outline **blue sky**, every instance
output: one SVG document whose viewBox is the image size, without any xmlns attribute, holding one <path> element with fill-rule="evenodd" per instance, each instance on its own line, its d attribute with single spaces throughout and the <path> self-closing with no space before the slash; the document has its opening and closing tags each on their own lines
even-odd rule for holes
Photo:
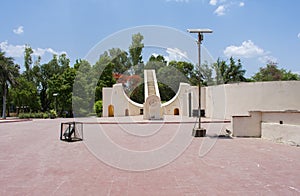
<svg viewBox="0 0 300 196">
<path fill-rule="evenodd" d="M 300 73 L 300 27 L 299 23 L 300 13 L 300 1 L 290 1 L 278 0 L 274 1 L 246 0 L 125 0 L 29 0 L 7 0 L 1 3 L 0 34 L 0 47 L 7 55 L 15 58 L 17 62 L 23 66 L 23 50 L 25 44 L 29 44 L 34 50 L 36 55 L 42 55 L 42 62 L 48 62 L 53 53 L 59 54 L 65 51 L 73 64 L 77 58 L 84 58 L 90 49 L 100 41 L 114 33 L 127 28 L 144 25 L 156 25 L 172 27 L 186 33 L 187 28 L 209 28 L 213 30 L 213 34 L 205 35 L 203 45 L 215 59 L 220 58 L 226 61 L 230 56 L 241 59 L 243 66 L 247 71 L 246 76 L 251 76 L 269 60 L 277 62 L 279 67 Z"/>
</svg>

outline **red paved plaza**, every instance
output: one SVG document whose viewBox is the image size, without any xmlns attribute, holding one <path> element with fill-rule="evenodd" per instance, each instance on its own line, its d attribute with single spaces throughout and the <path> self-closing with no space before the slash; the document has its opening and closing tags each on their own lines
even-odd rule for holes
<svg viewBox="0 0 300 196">
<path fill-rule="evenodd" d="M 191 143 L 177 159 L 162 167 L 146 171 L 128 171 L 115 168 L 99 160 L 87 147 L 84 142 L 74 142 L 68 143 L 59 140 L 60 123 L 68 121 L 68 119 L 37 120 L 22 122 L 0 123 L 0 195 L 300 195 L 300 148 L 281 144 L 277 144 L 257 138 L 219 138 L 212 134 L 215 127 L 207 123 L 202 125 L 207 127 L 208 136 L 204 138 L 192 138 Z M 123 131 L 131 129 L 125 124 L 120 124 L 102 124 L 101 128 L 120 145 L 133 150 L 144 150 L 162 145 L 181 125 L 180 131 L 192 132 L 193 124 L 189 123 L 182 124 L 172 123 L 162 125 L 156 124 L 130 125 L 146 132 L 147 128 L 156 127 L 159 132 L 147 137 L 137 138 Z M 93 131 L 96 124 L 84 124 L 84 132 Z M 199 156 L 199 149 L 205 150 L 204 156 Z M 120 159 L 120 165 L 124 164 L 124 160 Z M 220 126 L 227 126 L 227 123 Z"/>
</svg>

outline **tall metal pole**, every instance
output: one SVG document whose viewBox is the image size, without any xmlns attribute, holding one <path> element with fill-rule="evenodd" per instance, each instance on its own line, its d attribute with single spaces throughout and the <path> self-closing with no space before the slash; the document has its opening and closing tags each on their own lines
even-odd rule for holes
<svg viewBox="0 0 300 196">
<path fill-rule="evenodd" d="M 199 82 L 198 87 L 198 119 L 199 119 L 197 128 L 194 127 L 192 135 L 195 137 L 204 137 L 206 134 L 206 130 L 205 128 L 201 128 L 201 44 L 203 40 L 203 33 L 212 33 L 213 31 L 209 29 L 188 29 L 188 32 L 191 33 L 197 33 L 198 35 L 197 46 L 198 44 L 198 70 L 199 74 L 198 78 Z"/>
<path fill-rule="evenodd" d="M 199 90 L 198 94 L 199 98 L 198 96 L 198 110 L 199 120 L 198 127 L 200 130 L 201 126 L 201 69 L 200 71 L 201 65 L 201 44 L 203 39 L 203 35 L 202 33 L 198 33 L 198 39 L 197 43 L 198 47 L 198 70 L 199 68 L 198 72 L 199 76 L 198 77 L 198 92 Z"/>
</svg>

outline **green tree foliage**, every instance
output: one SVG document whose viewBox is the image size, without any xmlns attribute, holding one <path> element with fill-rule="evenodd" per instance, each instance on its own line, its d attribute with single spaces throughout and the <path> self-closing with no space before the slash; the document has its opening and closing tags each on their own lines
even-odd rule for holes
<svg viewBox="0 0 300 196">
<path fill-rule="evenodd" d="M 293 73 L 284 69 L 280 69 L 278 68 L 276 63 L 270 62 L 265 66 L 267 67 L 261 67 L 259 70 L 252 78 L 255 81 L 271 81 L 290 80 L 298 80 L 300 79 L 298 74 Z"/>
<path fill-rule="evenodd" d="M 112 87 L 112 85 L 116 83 L 116 81 L 114 77 L 113 72 L 115 70 L 115 66 L 120 67 L 122 67 L 118 64 L 117 66 L 116 61 L 113 62 L 112 59 L 115 60 L 116 60 L 116 56 L 115 58 L 111 58 L 108 54 L 107 52 L 104 52 L 100 57 L 99 59 L 93 67 L 92 70 L 93 78 L 99 79 L 97 81 L 93 81 L 97 83 L 97 85 L 95 93 L 95 101 L 101 100 L 102 98 L 102 91 L 103 87 Z M 119 71 L 121 71 L 121 68 L 118 68 Z M 116 74 L 120 73 L 121 72 L 116 72 Z"/>
<path fill-rule="evenodd" d="M 134 74 L 138 75 L 142 74 L 143 67 L 142 52 L 144 45 L 142 41 L 143 41 L 144 37 L 139 33 L 132 35 L 132 42 L 129 48 L 129 58 L 130 66 L 132 67 Z"/>
<path fill-rule="evenodd" d="M 102 115 L 103 109 L 102 100 L 97 100 L 99 101 L 96 101 L 94 105 L 94 109 L 98 117 L 101 117 Z"/>
<path fill-rule="evenodd" d="M 242 69 L 242 65 L 239 59 L 237 63 L 236 62 L 232 56 L 229 61 L 229 66 L 225 61 L 218 59 L 216 63 L 213 66 L 214 69 L 216 73 L 216 83 L 219 84 L 223 84 L 239 82 L 245 82 L 246 80 L 246 78 L 244 76 L 246 71 Z"/>
<path fill-rule="evenodd" d="M 71 117 L 72 115 L 72 95 L 74 80 L 76 75 L 76 71 L 74 68 L 68 67 L 63 68 L 65 69 L 63 73 L 61 74 L 56 74 L 52 76 L 48 82 L 48 86 L 49 86 L 47 93 L 48 94 L 48 98 L 51 99 L 52 106 L 50 107 L 53 108 L 57 108 L 57 111 L 56 111 L 59 116 Z M 55 99 L 53 95 L 53 94 L 57 94 Z M 56 107 L 55 106 L 54 104 L 56 104 Z"/>
<path fill-rule="evenodd" d="M 131 97 L 129 98 L 135 102 L 143 104 L 145 102 L 144 97 L 144 83 L 142 83 L 135 88 L 133 90 L 129 97 Z"/>
<path fill-rule="evenodd" d="M 27 80 L 31 81 L 32 79 L 31 71 L 31 67 L 33 62 L 32 57 L 33 52 L 32 48 L 28 45 L 25 46 L 24 57 L 24 62 L 25 70 L 24 74 L 27 79 Z"/>
<path fill-rule="evenodd" d="M 2 118 L 6 119 L 6 101 L 8 93 L 9 85 L 13 86 L 17 84 L 16 78 L 18 77 L 19 73 L 19 66 L 14 64 L 14 62 L 13 58 L 5 56 L 5 53 L 0 51 L 0 82 L 2 94 Z"/>
<path fill-rule="evenodd" d="M 213 70 L 210 65 L 206 62 L 202 64 L 200 68 L 201 76 L 201 81 L 202 85 L 207 86 L 213 85 L 215 84 L 213 76 Z M 199 73 L 197 68 L 196 71 L 195 76 L 190 79 L 192 85 L 198 85 L 199 81 L 198 80 Z"/>
<path fill-rule="evenodd" d="M 128 53 L 118 48 L 113 48 L 109 50 L 109 54 L 110 56 L 113 69 L 113 72 L 116 74 L 122 74 L 130 69 L 130 65 L 128 57 Z"/>
<path fill-rule="evenodd" d="M 92 80 L 94 77 L 90 74 L 94 74 L 92 70 L 92 67 L 88 61 L 84 60 L 80 60 L 76 62 L 76 66 L 74 66 L 76 71 L 76 78 L 75 76 L 76 83 L 74 83 L 73 88 L 73 97 L 72 95 L 73 111 L 75 116 L 85 116 L 92 112 L 93 110 L 94 103 L 95 89 L 92 88 L 96 86 L 96 84 Z"/>
<path fill-rule="evenodd" d="M 13 104 L 17 107 L 17 113 L 18 115 L 21 109 L 22 111 L 22 108 L 26 108 L 32 112 L 38 112 L 40 109 L 40 103 L 36 86 L 32 81 L 27 80 L 27 79 L 24 73 L 23 75 L 17 78 L 16 80 L 18 85 L 14 86 L 16 87 L 11 88 L 11 96 Z M 24 112 L 24 109 L 23 111 L 20 112 Z"/>
</svg>

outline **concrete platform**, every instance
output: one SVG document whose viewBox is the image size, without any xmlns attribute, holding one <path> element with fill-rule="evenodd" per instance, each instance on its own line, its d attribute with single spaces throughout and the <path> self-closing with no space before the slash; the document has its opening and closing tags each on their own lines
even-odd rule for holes
<svg viewBox="0 0 300 196">
<path fill-rule="evenodd" d="M 209 123 L 203 124 L 207 130 L 207 137 L 201 138 L 195 138 L 191 136 L 191 141 L 187 148 L 173 161 L 162 167 L 139 172 L 118 169 L 100 160 L 87 147 L 86 141 L 70 143 L 59 141 L 60 123 L 70 121 L 70 119 L 47 119 L 22 122 L 6 123 L 0 124 L 0 195 L 145 195 L 275 195 L 300 195 L 300 148 L 282 144 L 276 144 L 259 138 L 236 138 L 230 139 L 215 136 L 229 124 L 227 123 Z M 143 151 L 163 145 L 173 135 L 175 131 L 192 133 L 193 123 L 178 124 L 178 123 L 160 125 L 156 124 L 88 124 L 84 125 L 84 132 L 92 132 L 101 125 L 101 129 L 119 145 L 135 151 Z M 159 130 L 148 136 L 138 137 L 125 131 L 135 131 L 144 130 Z M 124 164 L 125 160 L 120 158 L 120 164 Z M 95 120 L 84 119 L 91 122 Z M 173 122 L 177 122 L 174 118 Z"/>
</svg>

